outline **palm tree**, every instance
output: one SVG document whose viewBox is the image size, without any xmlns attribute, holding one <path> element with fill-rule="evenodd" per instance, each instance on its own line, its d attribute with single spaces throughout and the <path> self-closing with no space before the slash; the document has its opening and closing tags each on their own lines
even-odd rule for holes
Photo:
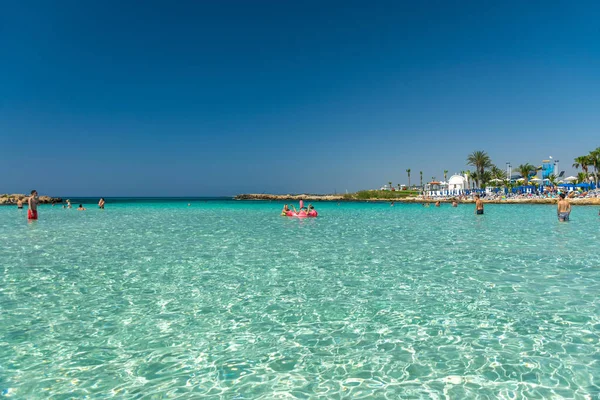
<svg viewBox="0 0 600 400">
<path fill-rule="evenodd" d="M 536 167 L 528 163 L 524 164 L 522 164 L 517 167 L 517 171 L 521 174 L 524 180 L 524 184 L 528 186 L 529 180 L 529 175 L 536 172 Z"/>
<path fill-rule="evenodd" d="M 392 184 L 391 180 L 390 182 L 387 183 L 389 183 L 390 191 L 393 190 Z"/>
<path fill-rule="evenodd" d="M 406 169 L 406 171 L 408 175 L 408 187 L 410 190 L 410 185 L 411 187 L 410 183 L 411 169 Z"/>
<path fill-rule="evenodd" d="M 590 152 L 589 157 L 590 164 L 594 167 L 595 182 L 596 186 L 598 186 L 598 182 L 600 166 L 600 147 L 599 147 L 594 150 Z"/>
<path fill-rule="evenodd" d="M 588 168 L 592 163 L 591 157 L 588 155 L 584 156 L 580 156 L 574 159 L 574 162 L 572 166 L 577 169 L 581 168 L 586 175 L 588 174 Z"/>
<path fill-rule="evenodd" d="M 507 186 L 508 184 L 507 172 L 493 164 L 490 170 L 491 174 L 491 178 L 490 180 L 502 181 L 503 185 Z"/>
<path fill-rule="evenodd" d="M 401 185 L 399 184 L 397 184 L 398 189 L 396 190 L 400 191 L 401 189 Z"/>
<path fill-rule="evenodd" d="M 467 171 L 466 173 L 468 177 L 470 184 L 470 188 L 476 188 L 479 184 L 479 177 L 477 172 L 475 171 Z"/>
<path fill-rule="evenodd" d="M 423 185 L 423 171 L 418 172 L 420 173 L 420 186 L 422 189 Z"/>
<path fill-rule="evenodd" d="M 447 181 L 447 178 L 448 170 L 444 170 L 444 181 Z"/>
<path fill-rule="evenodd" d="M 475 151 L 469 155 L 467 159 L 467 164 L 475 167 L 478 174 L 482 176 L 485 169 L 493 165 L 489 156 L 485 151 Z"/>
<path fill-rule="evenodd" d="M 557 186 L 558 182 L 558 179 L 556 175 L 554 174 L 552 174 L 548 176 L 548 180 L 551 185 L 552 183 L 552 186 Z"/>
<path fill-rule="evenodd" d="M 480 179 L 483 187 L 484 186 L 485 187 L 492 179 L 492 175 L 491 171 L 484 171 L 482 175 L 481 173 Z"/>
<path fill-rule="evenodd" d="M 471 188 L 474 189 L 479 186 L 479 174 L 475 171 L 467 171 L 469 178 Z"/>
<path fill-rule="evenodd" d="M 587 183 L 587 174 L 583 172 L 579 172 L 577 176 L 577 183 Z"/>
<path fill-rule="evenodd" d="M 507 179 L 507 176 L 506 171 L 500 168 L 495 165 L 493 165 L 490 170 L 491 173 L 494 179 L 503 180 L 503 181 Z"/>
</svg>

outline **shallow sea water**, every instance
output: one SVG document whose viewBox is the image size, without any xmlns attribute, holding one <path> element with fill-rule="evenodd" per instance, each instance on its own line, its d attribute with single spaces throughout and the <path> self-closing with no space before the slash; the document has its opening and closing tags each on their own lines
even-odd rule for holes
<svg viewBox="0 0 600 400">
<path fill-rule="evenodd" d="M 281 202 L 193 201 L 189 208 L 186 201 L 108 203 L 104 212 L 90 204 L 85 212 L 42 205 L 38 222 L 27 223 L 25 210 L 3 207 L 0 213 L 0 396 L 28 399 L 109 398 L 138 399 L 189 398 L 261 399 L 284 398 L 370 398 L 485 399 L 556 398 L 597 399 L 600 395 L 600 220 L 597 207 L 575 207 L 569 223 L 558 223 L 554 207 L 533 205 L 487 205 L 484 216 L 474 216 L 472 205 L 429 207 L 396 204 L 316 203 L 320 218 L 303 220 L 280 217 Z"/>
</svg>

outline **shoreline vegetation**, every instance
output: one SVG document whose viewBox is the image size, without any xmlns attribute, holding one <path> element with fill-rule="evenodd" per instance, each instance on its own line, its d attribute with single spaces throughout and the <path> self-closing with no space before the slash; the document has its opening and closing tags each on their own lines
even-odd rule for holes
<svg viewBox="0 0 600 400">
<path fill-rule="evenodd" d="M 396 192 L 373 190 L 371 191 L 362 191 L 355 193 L 342 195 L 334 194 L 323 195 L 317 194 L 286 194 L 282 195 L 270 194 L 241 194 L 234 197 L 235 200 L 258 200 L 281 201 L 306 201 L 353 202 L 386 202 L 409 203 L 434 203 L 438 201 L 441 203 L 452 203 L 453 198 L 443 199 L 435 199 L 418 197 L 417 191 L 402 191 Z M 487 204 L 556 204 L 559 199 L 551 198 L 521 198 L 499 199 L 487 199 L 483 198 L 482 201 Z M 600 205 L 600 198 L 572 198 L 568 201 L 574 205 Z M 476 202 L 471 198 L 459 200 L 455 199 L 460 203 L 467 204 Z"/>
<path fill-rule="evenodd" d="M 17 203 L 20 199 L 23 203 L 26 207 L 29 195 L 21 194 L 0 194 L 0 205 L 17 205 Z M 47 196 L 39 196 L 39 204 L 45 204 L 62 203 L 62 198 L 58 198 Z"/>
</svg>

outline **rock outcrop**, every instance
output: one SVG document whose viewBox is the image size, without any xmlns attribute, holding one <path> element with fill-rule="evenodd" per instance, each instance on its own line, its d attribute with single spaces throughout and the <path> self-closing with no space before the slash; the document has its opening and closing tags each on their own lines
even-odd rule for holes
<svg viewBox="0 0 600 400">
<path fill-rule="evenodd" d="M 241 194 L 234 197 L 235 200 L 267 200 L 286 201 L 293 200 L 300 201 L 298 200 L 313 201 L 340 201 L 345 199 L 342 195 L 324 195 L 302 194 L 288 194 L 284 195 L 264 194 Z"/>
<path fill-rule="evenodd" d="M 29 196 L 22 194 L 2 194 L 0 197 L 0 205 L 17 205 L 18 200 L 22 200 L 25 206 Z M 47 196 L 39 196 L 39 204 L 43 204 L 62 203 L 62 198 L 58 198 Z"/>
</svg>

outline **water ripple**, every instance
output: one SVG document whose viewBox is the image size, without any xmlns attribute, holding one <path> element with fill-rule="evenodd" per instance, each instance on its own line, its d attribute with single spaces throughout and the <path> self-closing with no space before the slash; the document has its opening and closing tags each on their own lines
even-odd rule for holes
<svg viewBox="0 0 600 400">
<path fill-rule="evenodd" d="M 113 205 L 103 212 L 92 208 L 84 213 L 42 206 L 38 223 L 29 224 L 12 208 L 0 208 L 0 396 L 19 398 L 190 398 L 205 397 L 234 399 L 311 398 L 533 398 L 598 398 L 600 394 L 600 256 L 598 252 L 597 209 L 576 207 L 572 223 L 559 225 L 550 206 L 488 206 L 484 218 L 474 217 L 471 206 L 426 208 L 416 205 L 354 204 L 318 204 L 322 217 L 305 221 L 277 217 L 278 203 L 209 202 L 186 207 L 183 203 Z"/>
</svg>

